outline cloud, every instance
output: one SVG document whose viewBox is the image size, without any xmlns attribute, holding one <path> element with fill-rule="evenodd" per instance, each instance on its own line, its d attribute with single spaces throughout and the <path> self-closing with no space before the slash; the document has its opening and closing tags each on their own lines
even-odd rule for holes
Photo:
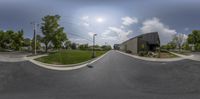
<svg viewBox="0 0 200 99">
<path fill-rule="evenodd" d="M 92 32 L 88 32 L 88 34 L 90 37 L 94 37 L 92 36 L 97 33 Z"/>
<path fill-rule="evenodd" d="M 133 18 L 126 16 L 128 17 L 123 17 L 122 20 L 123 21 L 122 24 L 126 26 L 128 26 L 132 24 L 138 23 L 138 19 L 134 17 L 131 17 Z"/>
<path fill-rule="evenodd" d="M 84 22 L 83 25 L 87 27 L 91 25 L 90 24 L 86 22 Z"/>
<path fill-rule="evenodd" d="M 190 29 L 188 28 L 183 29 L 186 31 L 187 31 Z"/>
<path fill-rule="evenodd" d="M 82 20 L 88 21 L 89 20 L 89 16 L 84 16 L 83 15 Z"/>
<path fill-rule="evenodd" d="M 116 40 L 118 38 L 118 34 L 110 30 L 107 30 L 101 34 L 101 38 L 105 40 Z"/>
<path fill-rule="evenodd" d="M 140 28 L 142 33 L 154 32 L 158 32 L 160 37 L 161 43 L 162 44 L 166 44 L 170 41 L 172 40 L 173 34 L 174 36 L 177 32 L 175 31 L 177 30 L 171 29 L 167 26 L 165 25 L 161 22 L 160 21 L 158 18 L 152 18 L 154 19 L 147 20 L 143 22 L 143 26 Z"/>
<path fill-rule="evenodd" d="M 70 41 L 80 44 L 88 44 L 88 40 L 80 38 L 70 38 Z"/>
<path fill-rule="evenodd" d="M 81 18 L 83 22 L 82 24 L 87 27 L 89 27 L 90 26 L 89 21 L 89 16 L 84 16 Z"/>
<path fill-rule="evenodd" d="M 103 32 L 101 36 L 103 37 L 101 38 L 108 39 L 109 39 L 117 41 L 119 43 L 124 41 L 128 39 L 128 35 L 133 32 L 130 30 L 126 30 L 128 31 L 121 29 L 123 28 L 112 27 L 108 27 L 108 29 L 104 32 Z"/>
</svg>

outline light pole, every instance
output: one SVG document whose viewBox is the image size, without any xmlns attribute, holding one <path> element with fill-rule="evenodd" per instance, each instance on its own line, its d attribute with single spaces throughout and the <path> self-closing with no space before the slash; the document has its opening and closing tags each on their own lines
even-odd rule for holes
<svg viewBox="0 0 200 99">
<path fill-rule="evenodd" d="M 31 23 L 33 26 L 34 36 L 33 34 L 34 42 L 34 54 L 36 55 L 37 54 L 36 47 L 37 42 L 36 39 L 36 30 L 38 29 L 36 29 L 39 25 L 38 23 L 36 27 L 36 23 L 35 22 L 31 22 Z"/>
<path fill-rule="evenodd" d="M 92 58 L 95 58 L 96 57 L 95 52 L 95 48 L 94 50 L 95 44 L 95 36 L 97 36 L 97 34 L 93 34 L 93 43 L 92 54 Z"/>
</svg>

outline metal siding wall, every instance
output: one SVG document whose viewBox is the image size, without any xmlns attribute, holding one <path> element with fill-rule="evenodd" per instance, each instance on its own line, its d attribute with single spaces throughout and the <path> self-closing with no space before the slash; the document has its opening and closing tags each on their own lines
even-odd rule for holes
<svg viewBox="0 0 200 99">
<path fill-rule="evenodd" d="M 138 42 L 137 44 L 137 38 L 136 38 L 134 39 L 133 39 L 127 42 L 127 50 L 129 50 L 133 53 L 131 54 L 137 54 L 138 51 L 136 50 L 138 49 L 137 46 Z"/>
</svg>

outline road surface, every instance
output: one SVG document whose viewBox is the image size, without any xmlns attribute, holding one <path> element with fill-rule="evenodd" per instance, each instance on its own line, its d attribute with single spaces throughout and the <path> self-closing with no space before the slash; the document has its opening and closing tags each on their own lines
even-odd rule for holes
<svg viewBox="0 0 200 99">
<path fill-rule="evenodd" d="M 93 68 L 85 67 L 77 70 L 67 71 L 57 71 L 45 69 L 41 67 L 37 66 L 32 63 L 27 61 L 21 62 L 14 62 L 10 63 L 6 62 L 0 62 L 0 99 L 200 99 L 200 62 L 189 60 L 183 60 L 175 62 L 151 62 L 135 59 L 133 58 L 114 51 L 111 51 L 104 57 L 98 61 L 92 64 Z"/>
</svg>

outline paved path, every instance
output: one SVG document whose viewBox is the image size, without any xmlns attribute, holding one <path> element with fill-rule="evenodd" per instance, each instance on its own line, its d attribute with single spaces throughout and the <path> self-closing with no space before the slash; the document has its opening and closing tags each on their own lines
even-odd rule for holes
<svg viewBox="0 0 200 99">
<path fill-rule="evenodd" d="M 31 53 L 21 52 L 0 52 L 0 62 L 14 62 L 25 61 L 25 57 Z"/>
<path fill-rule="evenodd" d="M 192 60 L 200 61 L 200 52 L 194 52 L 192 53 L 193 57 Z"/>
<path fill-rule="evenodd" d="M 0 99 L 200 99 L 200 62 L 189 60 L 183 60 L 175 62 L 154 62 L 139 60 L 122 54 L 114 51 L 112 51 L 103 58 L 96 62 L 92 64 L 93 68 L 85 67 L 77 70 L 69 71 L 55 71 L 42 68 L 35 65 L 28 61 L 22 62 L 10 63 L 4 62 L 0 62 Z"/>
</svg>

